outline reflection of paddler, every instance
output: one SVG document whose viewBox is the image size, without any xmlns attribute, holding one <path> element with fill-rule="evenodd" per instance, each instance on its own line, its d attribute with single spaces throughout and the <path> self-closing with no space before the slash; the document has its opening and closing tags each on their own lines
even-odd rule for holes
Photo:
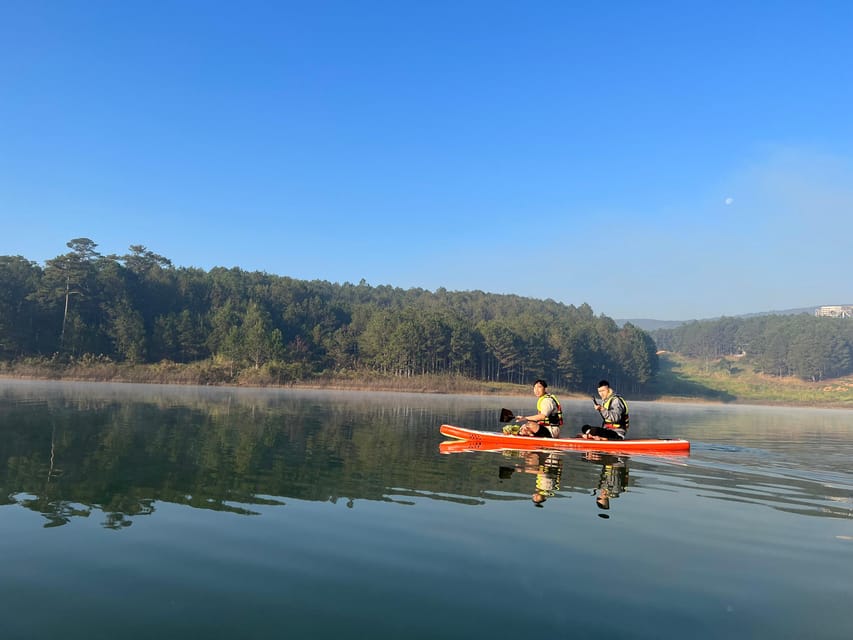
<svg viewBox="0 0 853 640">
<path fill-rule="evenodd" d="M 597 506 L 601 509 L 610 510 L 610 499 L 618 497 L 625 489 L 628 483 L 628 473 L 627 458 L 595 452 L 584 453 L 584 460 L 602 465 L 598 487 L 594 493 Z M 604 514 L 598 514 L 604 517 L 609 517 Z"/>
<path fill-rule="evenodd" d="M 502 479 L 509 479 L 515 471 L 532 474 L 536 474 L 535 486 L 536 490 L 532 495 L 532 499 L 535 506 L 542 507 L 547 498 L 556 494 L 560 487 L 563 461 L 560 456 L 552 452 L 531 452 L 523 456 L 524 464 L 514 467 L 500 467 L 498 476 Z"/>
<path fill-rule="evenodd" d="M 530 465 L 530 473 L 536 473 L 535 491 L 532 495 L 532 499 L 535 506 L 542 507 L 547 498 L 553 496 L 560 488 L 562 468 L 562 458 L 554 453 L 538 452 L 526 459 L 527 464 Z"/>
</svg>

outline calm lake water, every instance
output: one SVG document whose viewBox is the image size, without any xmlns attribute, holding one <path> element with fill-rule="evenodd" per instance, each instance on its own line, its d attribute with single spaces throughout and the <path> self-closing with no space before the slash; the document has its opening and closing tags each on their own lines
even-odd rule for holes
<svg viewBox="0 0 853 640">
<path fill-rule="evenodd" d="M 508 452 L 439 453 L 441 422 L 497 430 L 499 408 L 532 412 L 535 398 L 517 398 L 245 390 L 0 381 L 0 638 L 372 638 L 707 638 L 853 638 L 853 411 L 632 403 L 632 437 L 682 436 L 693 442 L 689 457 L 601 456 L 572 452 L 545 455 Z M 594 418 L 588 400 L 565 402 L 568 431 Z M 537 508 L 533 494 L 547 498 Z"/>
</svg>

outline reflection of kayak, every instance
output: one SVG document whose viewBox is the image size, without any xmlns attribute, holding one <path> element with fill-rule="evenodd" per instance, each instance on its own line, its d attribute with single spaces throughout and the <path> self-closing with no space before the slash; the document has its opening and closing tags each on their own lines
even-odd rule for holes
<svg viewBox="0 0 853 640">
<path fill-rule="evenodd" d="M 554 449 L 636 452 L 688 452 L 691 444 L 685 439 L 638 439 L 616 440 L 589 440 L 581 438 L 540 438 L 474 430 L 445 424 L 440 426 L 440 433 L 459 440 L 440 443 L 441 453 L 475 450 L 523 449 L 531 450 Z"/>
</svg>

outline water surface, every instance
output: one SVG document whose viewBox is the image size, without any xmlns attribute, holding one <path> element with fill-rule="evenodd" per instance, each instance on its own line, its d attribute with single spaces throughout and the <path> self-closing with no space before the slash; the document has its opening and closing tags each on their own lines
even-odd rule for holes
<svg viewBox="0 0 853 640">
<path fill-rule="evenodd" d="M 440 423 L 497 429 L 499 408 L 531 412 L 535 399 L 273 390 L 248 390 L 0 381 L 0 632 L 3 638 L 243 638 L 302 637 L 443 638 L 528 636 L 634 638 L 851 638 L 853 627 L 849 610 L 853 589 L 853 411 L 631 402 L 633 437 L 682 436 L 694 443 L 689 456 L 618 456 L 565 452 L 545 455 L 516 452 L 438 453 Z M 568 430 L 592 419 L 587 401 L 565 402 Z"/>
</svg>

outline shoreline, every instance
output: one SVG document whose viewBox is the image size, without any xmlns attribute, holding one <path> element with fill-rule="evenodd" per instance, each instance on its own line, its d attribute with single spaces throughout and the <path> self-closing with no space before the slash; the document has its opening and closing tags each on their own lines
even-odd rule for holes
<svg viewBox="0 0 853 640">
<path fill-rule="evenodd" d="M 0 375 L 0 381 L 4 380 L 107 384 L 144 384 L 185 387 L 249 389 L 316 390 L 391 393 L 415 393 L 431 395 L 506 396 L 524 398 L 532 395 L 527 385 L 518 385 L 510 383 L 489 383 L 481 381 L 464 381 L 469 384 L 460 384 L 459 379 L 450 385 L 427 384 L 430 380 L 420 379 L 372 379 L 367 382 L 355 382 L 350 379 L 331 378 L 309 382 L 303 381 L 281 384 L 264 384 L 212 382 L 205 383 L 191 380 L 151 380 L 129 379 L 123 376 L 106 377 L 78 375 L 36 375 L 32 373 L 20 374 L 2 371 Z M 744 398 L 727 401 L 697 396 L 687 396 L 667 394 L 643 394 L 634 397 L 633 401 L 673 404 L 694 404 L 732 406 L 755 406 L 852 410 L 853 406 L 844 402 L 835 403 L 819 402 L 809 403 L 772 399 Z M 554 389 L 560 397 L 573 400 L 585 400 L 590 394 Z"/>
</svg>

